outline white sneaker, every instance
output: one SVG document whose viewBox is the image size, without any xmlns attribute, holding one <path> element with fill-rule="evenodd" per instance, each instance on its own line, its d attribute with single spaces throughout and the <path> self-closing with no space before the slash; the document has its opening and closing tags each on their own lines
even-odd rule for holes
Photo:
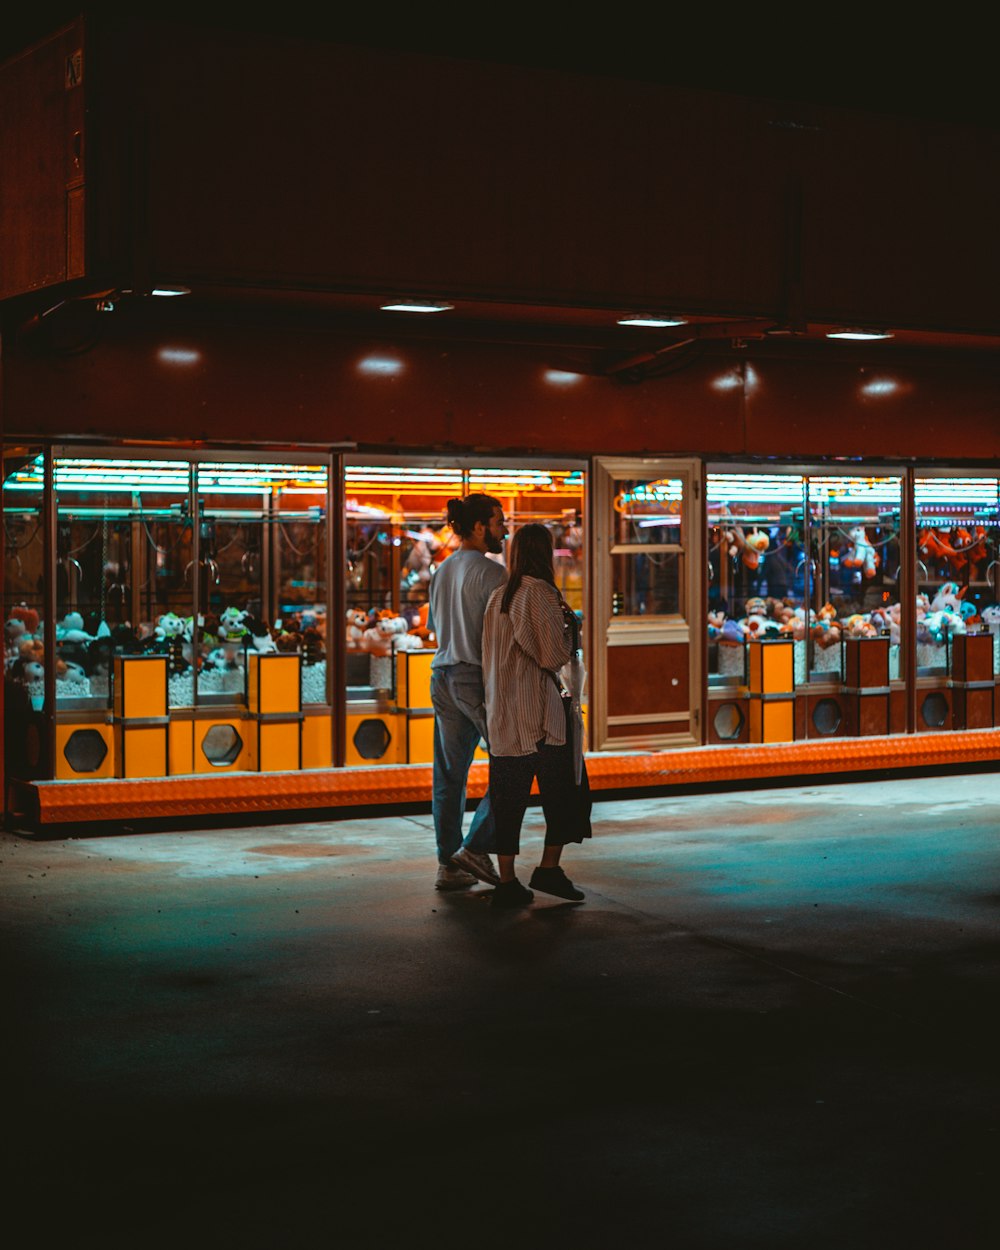
<svg viewBox="0 0 1000 1250">
<path fill-rule="evenodd" d="M 500 884 L 500 879 L 488 854 L 474 852 L 465 847 L 460 847 L 453 857 L 453 862 L 482 882 L 494 886 Z"/>
<path fill-rule="evenodd" d="M 451 891 L 468 889 L 476 884 L 476 878 L 470 874 L 457 867 L 449 865 L 439 865 L 434 888 L 441 891 Z"/>
</svg>

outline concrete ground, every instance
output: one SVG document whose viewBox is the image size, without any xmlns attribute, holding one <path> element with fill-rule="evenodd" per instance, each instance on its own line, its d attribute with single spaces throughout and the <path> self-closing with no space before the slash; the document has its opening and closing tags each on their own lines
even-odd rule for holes
<svg viewBox="0 0 1000 1250">
<path fill-rule="evenodd" d="M 8 1225 L 17 1210 L 33 1244 L 85 1246 L 506 1246 L 517 1242 L 710 1250 L 976 1250 L 999 1245 L 996 1186 L 1000 1153 L 998 994 L 1000 987 L 1000 779 L 984 774 L 596 803 L 593 842 L 567 852 L 565 864 L 588 898 L 578 907 L 545 897 L 516 915 L 491 910 L 488 890 L 435 894 L 431 817 L 415 815 L 49 840 L 0 835 L 5 1027 L 3 1128 Z M 543 825 L 536 809 L 526 819 L 523 879 L 536 859 Z"/>
</svg>

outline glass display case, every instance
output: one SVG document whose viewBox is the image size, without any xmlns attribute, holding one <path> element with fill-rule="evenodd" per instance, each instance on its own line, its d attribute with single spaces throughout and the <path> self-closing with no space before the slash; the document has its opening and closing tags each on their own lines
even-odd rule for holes
<svg viewBox="0 0 1000 1250">
<path fill-rule="evenodd" d="M 917 574 L 916 578 L 917 654 L 918 677 L 950 673 L 954 639 L 987 632 L 992 636 L 992 673 L 1000 673 L 1000 611 L 997 582 L 1000 571 L 1000 483 L 995 476 L 942 476 L 917 475 L 914 484 Z"/>
<path fill-rule="evenodd" d="M 807 478 L 808 488 L 812 591 L 810 679 L 840 679 L 844 671 L 844 645 L 848 640 L 888 637 L 888 678 L 899 679 L 902 638 L 899 581 L 900 559 L 900 517 L 902 477 L 890 475 L 815 475 Z"/>
<path fill-rule="evenodd" d="M 47 650 L 54 652 L 54 712 L 63 719 L 117 720 L 120 710 L 112 687 L 122 658 L 161 657 L 165 684 L 163 716 L 139 716 L 150 723 L 212 707 L 249 709 L 251 701 L 249 656 L 296 655 L 295 706 L 331 704 L 326 661 L 329 465 L 294 461 L 262 462 L 255 457 L 149 456 L 52 452 L 51 459 L 52 518 L 45 517 L 45 457 L 29 449 L 6 458 L 5 489 L 7 679 L 24 687 L 34 710 L 41 710 L 46 697 Z M 46 557 L 45 533 L 51 524 L 51 555 Z M 46 560 L 51 559 L 51 585 L 47 586 Z M 28 664 L 29 643 L 39 654 Z"/>
<path fill-rule="evenodd" d="M 36 447 L 5 448 L 4 457 L 4 477 L 8 488 L 4 494 L 4 527 L 5 549 L 4 584 L 5 655 L 4 674 L 5 728 L 4 738 L 6 766 L 9 773 L 24 777 L 36 776 L 44 765 L 40 728 L 45 698 L 45 648 L 43 627 L 46 577 L 45 542 L 46 529 L 42 482 L 35 469 L 42 452 Z"/>
<path fill-rule="evenodd" d="M 753 638 L 794 638 L 796 682 L 806 681 L 809 636 L 804 521 L 806 479 L 801 474 L 798 473 L 709 472 L 706 481 L 708 529 L 708 596 L 707 609 L 709 686 L 738 685 L 745 680 L 746 642 Z"/>
<path fill-rule="evenodd" d="M 890 678 L 898 678 L 900 669 L 899 534 L 902 478 L 898 476 L 747 472 L 710 472 L 707 477 L 709 685 L 739 685 L 744 679 L 748 639 L 793 638 L 795 683 L 842 681 L 844 673 L 844 638 L 890 637 Z"/>
<path fill-rule="evenodd" d="M 584 591 L 583 491 L 585 478 L 581 471 L 526 466 L 490 467 L 457 467 L 412 463 L 348 464 L 345 469 L 346 513 L 347 696 L 349 704 L 393 697 L 396 681 L 392 658 L 402 652 L 433 651 L 436 642 L 428 626 L 429 585 L 436 569 L 459 544 L 446 522 L 447 499 L 478 491 L 497 497 L 504 508 L 510 539 L 521 524 L 531 521 L 543 522 L 554 533 L 556 581 L 569 604 L 582 612 Z M 504 555 L 487 557 L 503 562 Z"/>
</svg>

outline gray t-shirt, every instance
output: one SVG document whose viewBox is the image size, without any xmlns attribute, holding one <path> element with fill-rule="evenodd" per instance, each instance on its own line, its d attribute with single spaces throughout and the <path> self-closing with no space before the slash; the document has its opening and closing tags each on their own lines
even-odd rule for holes
<svg viewBox="0 0 1000 1250">
<path fill-rule="evenodd" d="M 441 563 L 432 576 L 429 589 L 430 605 L 428 625 L 437 635 L 438 649 L 432 661 L 432 669 L 460 663 L 482 666 L 482 628 L 486 605 L 493 591 L 508 579 L 505 568 L 479 551 L 459 549 Z"/>
</svg>

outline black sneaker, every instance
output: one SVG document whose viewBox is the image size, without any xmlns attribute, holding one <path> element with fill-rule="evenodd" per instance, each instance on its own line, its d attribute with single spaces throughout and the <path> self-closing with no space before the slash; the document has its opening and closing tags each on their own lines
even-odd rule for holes
<svg viewBox="0 0 1000 1250">
<path fill-rule="evenodd" d="M 516 878 L 508 882 L 502 882 L 495 887 L 490 898 L 491 905 L 496 907 L 513 909 L 530 904 L 534 897 L 532 891 L 525 888 Z"/>
<path fill-rule="evenodd" d="M 574 886 L 560 866 L 550 868 L 537 867 L 530 878 L 530 886 L 541 892 L 559 897 L 571 901 L 583 901 L 586 895 Z"/>
</svg>

